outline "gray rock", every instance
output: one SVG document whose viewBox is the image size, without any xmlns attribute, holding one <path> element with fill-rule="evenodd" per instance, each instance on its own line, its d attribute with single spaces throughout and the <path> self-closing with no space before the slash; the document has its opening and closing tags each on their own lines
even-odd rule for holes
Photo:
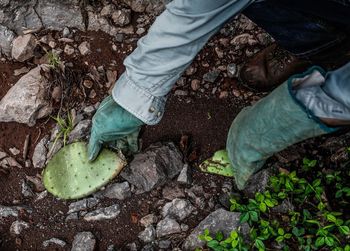
<svg viewBox="0 0 350 251">
<path fill-rule="evenodd" d="M 149 191 L 153 189 L 154 187 L 163 185 L 167 179 L 171 179 L 175 177 L 181 170 L 183 166 L 182 154 L 173 143 L 158 143 L 150 146 L 145 152 L 141 153 L 135 155 L 133 160 L 127 168 L 126 167 L 120 175 L 130 183 L 134 185 L 142 192 Z"/>
<path fill-rule="evenodd" d="M 138 247 L 136 243 L 134 242 L 132 243 L 130 243 L 126 245 L 126 249 L 130 251 L 137 251 L 138 249 Z"/>
<path fill-rule="evenodd" d="M 125 182 L 121 183 L 117 183 L 109 185 L 105 190 L 103 194 L 104 194 L 104 196 L 108 198 L 113 199 L 123 200 L 131 196 L 131 192 L 130 187 L 128 182 Z"/>
<path fill-rule="evenodd" d="M 191 169 L 188 164 L 185 164 L 177 179 L 178 182 L 180 183 L 187 184 L 191 184 L 192 182 Z"/>
<path fill-rule="evenodd" d="M 171 243 L 171 241 L 169 240 L 162 240 L 158 242 L 158 247 L 162 249 L 166 249 L 166 250 L 170 247 Z"/>
<path fill-rule="evenodd" d="M 12 57 L 18 61 L 23 62 L 33 57 L 34 55 L 34 50 L 36 46 L 36 41 L 35 36 L 31 34 L 26 34 L 28 35 L 19 36 L 13 40 L 12 52 L 11 53 Z"/>
<path fill-rule="evenodd" d="M 94 236 L 91 232 L 80 232 L 75 235 L 72 245 L 71 251 L 92 251 L 95 249 L 96 241 L 95 237 Z"/>
<path fill-rule="evenodd" d="M 7 157 L 3 159 L 0 162 L 0 167 L 6 168 L 7 169 L 11 167 L 23 168 L 14 158 L 10 157 Z"/>
<path fill-rule="evenodd" d="M 77 28 L 81 30 L 85 30 L 85 25 L 83 19 L 82 12 L 79 6 L 79 1 L 75 0 L 72 1 L 68 0 L 54 1 L 56 0 L 39 0 L 37 5 L 35 9 L 37 14 L 39 15 L 43 25 L 46 29 L 61 30 L 67 27 L 73 27 Z"/>
<path fill-rule="evenodd" d="M 77 212 L 69 214 L 68 214 L 66 218 L 65 219 L 66 222 L 73 220 L 78 220 L 79 218 L 79 213 Z"/>
<path fill-rule="evenodd" d="M 91 54 L 90 45 L 87 41 L 85 41 L 81 43 L 78 47 L 80 54 L 84 56 L 89 54 L 90 52 Z"/>
<path fill-rule="evenodd" d="M 227 66 L 227 73 L 230 78 L 235 77 L 237 77 L 238 69 L 237 70 L 237 65 L 233 63 L 229 64 Z"/>
<path fill-rule="evenodd" d="M 286 214 L 290 212 L 290 211 L 294 211 L 295 209 L 294 205 L 288 200 L 286 199 L 282 201 L 282 203 L 272 208 L 271 207 L 271 212 L 277 214 Z"/>
<path fill-rule="evenodd" d="M 109 5 L 105 5 L 102 9 L 100 13 L 101 16 L 103 17 L 107 17 L 112 15 L 114 11 L 115 13 L 116 9 L 115 5 L 111 4 L 107 4 Z"/>
<path fill-rule="evenodd" d="M 206 82 L 214 83 L 220 74 L 220 71 L 211 71 L 203 75 L 203 80 L 208 81 Z"/>
<path fill-rule="evenodd" d="M 163 11 L 166 3 L 171 2 L 168 0 L 123 0 L 123 2 L 130 6 L 131 9 L 136 12 L 144 12 L 144 11 L 153 13 L 158 14 Z"/>
<path fill-rule="evenodd" d="M 18 76 L 29 72 L 30 70 L 30 69 L 26 67 L 23 67 L 19 69 L 15 69 L 14 72 L 14 76 Z"/>
<path fill-rule="evenodd" d="M 148 226 L 153 224 L 157 222 L 158 218 L 153 214 L 149 214 L 145 216 L 140 219 L 140 224 L 145 227 L 149 227 Z"/>
<path fill-rule="evenodd" d="M 41 139 L 39 143 L 35 147 L 32 159 L 33 165 L 36 168 L 43 168 L 45 165 L 46 160 L 46 156 L 48 151 L 46 147 L 46 145 L 49 139 L 49 136 L 45 136 L 45 137 Z"/>
<path fill-rule="evenodd" d="M 20 210 L 24 210 L 30 213 L 32 211 L 29 209 L 24 207 L 16 206 L 11 207 L 0 205 L 0 220 L 1 218 L 12 217 L 18 217 L 19 212 Z"/>
<path fill-rule="evenodd" d="M 99 199 L 95 198 L 86 198 L 72 203 L 69 205 L 69 209 L 67 213 L 68 214 L 69 214 L 80 211 L 90 209 L 94 207 L 100 202 Z"/>
<path fill-rule="evenodd" d="M 7 153 L 0 151 L 0 160 L 1 160 L 6 157 L 8 156 Z"/>
<path fill-rule="evenodd" d="M 174 219 L 168 218 L 166 218 L 162 220 L 157 224 L 156 232 L 158 238 L 169 235 L 179 233 L 181 232 L 181 228 L 178 222 L 177 223 Z"/>
<path fill-rule="evenodd" d="M 23 180 L 21 184 L 21 192 L 24 197 L 33 197 L 35 195 L 30 186 Z"/>
<path fill-rule="evenodd" d="M 156 232 L 153 226 L 151 225 L 147 227 L 146 228 L 146 229 L 139 234 L 138 237 L 141 240 L 145 243 L 147 243 L 151 242 L 155 240 L 155 236 Z"/>
<path fill-rule="evenodd" d="M 38 66 L 32 70 L 22 77 L 20 79 L 7 93 L 0 102 L 0 122 L 15 122 L 28 124 L 30 126 L 34 126 L 36 119 L 43 118 L 50 114 L 52 109 L 51 104 L 46 98 L 46 91 L 49 86 L 48 81 L 39 73 L 44 66 Z"/>
<path fill-rule="evenodd" d="M 10 57 L 12 48 L 12 43 L 15 38 L 15 33 L 6 27 L 2 25 L 0 25 L 0 52 L 8 57 Z M 1 16 L 1 12 L 0 14 Z"/>
<path fill-rule="evenodd" d="M 174 199 L 179 198 L 184 198 L 185 196 L 184 189 L 183 189 L 178 186 L 167 186 L 163 188 L 162 194 L 163 198 L 164 198 L 171 201 Z"/>
<path fill-rule="evenodd" d="M 205 229 L 208 229 L 211 233 L 215 233 L 221 231 L 225 236 L 229 235 L 231 231 L 240 229 L 241 233 L 248 236 L 249 231 L 249 227 L 246 223 L 242 225 L 239 223 L 240 213 L 232 212 L 227 211 L 223 209 L 218 209 L 205 218 L 191 233 L 186 239 L 183 245 L 183 250 L 193 250 L 197 247 L 203 247 L 206 242 L 199 240 L 198 236 L 203 233 Z"/>
<path fill-rule="evenodd" d="M 70 35 L 70 31 L 68 27 L 65 27 L 62 32 L 62 36 L 64 37 L 68 37 Z"/>
<path fill-rule="evenodd" d="M 79 122 L 70 133 L 68 143 L 73 142 L 77 140 L 79 140 L 87 136 L 90 130 L 92 122 L 90 119 L 86 119 Z"/>
<path fill-rule="evenodd" d="M 92 221 L 107 220 L 114 219 L 119 215 L 120 211 L 120 206 L 117 204 L 104 208 L 98 209 L 94 211 L 88 213 L 84 216 L 84 220 L 88 221 Z"/>
<path fill-rule="evenodd" d="M 51 245 L 56 245 L 61 247 L 65 247 L 67 245 L 65 241 L 64 243 L 64 241 L 57 238 L 52 238 L 48 240 L 45 240 L 42 244 L 44 248 L 46 248 L 50 246 Z"/>
<path fill-rule="evenodd" d="M 264 169 L 253 175 L 249 180 L 244 190 L 243 191 L 246 196 L 250 198 L 254 198 L 256 193 L 259 192 L 263 192 L 267 189 L 269 182 L 270 177 L 273 175 L 273 170 L 270 168 L 266 169 Z"/>
<path fill-rule="evenodd" d="M 115 247 L 116 246 L 112 244 L 108 246 L 106 250 L 107 251 L 117 251 Z"/>
<path fill-rule="evenodd" d="M 155 251 L 154 247 L 152 243 L 148 243 L 150 244 L 146 244 L 141 250 L 142 251 Z"/>
<path fill-rule="evenodd" d="M 167 202 L 169 203 L 165 204 L 162 210 L 162 216 L 172 218 L 181 221 L 188 217 L 192 212 L 195 208 L 193 206 L 188 200 L 182 199 L 175 199 L 171 202 Z"/>
<path fill-rule="evenodd" d="M 21 233 L 24 229 L 28 229 L 29 228 L 29 224 L 28 223 L 24 221 L 17 220 L 13 222 L 10 227 L 10 233 L 14 235 L 20 235 Z"/>
<path fill-rule="evenodd" d="M 122 10 L 117 10 L 113 12 L 112 17 L 113 20 L 116 25 L 123 26 L 130 24 L 131 18 L 131 11 L 128 9 L 120 9 Z"/>
</svg>

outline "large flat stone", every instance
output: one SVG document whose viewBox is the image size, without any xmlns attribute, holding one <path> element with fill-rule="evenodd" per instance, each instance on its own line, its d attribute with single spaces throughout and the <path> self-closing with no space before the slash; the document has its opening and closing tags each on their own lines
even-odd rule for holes
<svg viewBox="0 0 350 251">
<path fill-rule="evenodd" d="M 42 76 L 40 72 L 43 66 L 38 66 L 30 71 L 19 80 L 7 93 L 0 102 L 0 122 L 14 122 L 23 123 L 31 126 L 35 125 L 36 119 L 42 118 L 48 116 L 51 112 L 51 104 L 46 98 L 46 91 L 49 85 L 48 81 Z"/>
</svg>

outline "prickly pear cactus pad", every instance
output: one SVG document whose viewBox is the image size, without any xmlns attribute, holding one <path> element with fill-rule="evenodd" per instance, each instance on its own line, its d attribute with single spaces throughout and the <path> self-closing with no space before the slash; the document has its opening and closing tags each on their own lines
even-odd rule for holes
<svg viewBox="0 0 350 251">
<path fill-rule="evenodd" d="M 77 142 L 66 146 L 54 155 L 43 172 L 43 183 L 47 190 L 55 196 L 64 199 L 78 199 L 89 195 L 96 191 L 117 176 L 126 164 L 124 157 L 116 153 L 106 149 L 103 149 L 96 160 L 92 162 L 88 161 L 87 147 L 85 143 L 81 142 Z"/>
</svg>

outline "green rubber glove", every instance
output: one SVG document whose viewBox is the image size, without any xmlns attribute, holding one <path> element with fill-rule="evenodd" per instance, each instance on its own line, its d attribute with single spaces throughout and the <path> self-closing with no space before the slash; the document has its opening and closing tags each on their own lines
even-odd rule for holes
<svg viewBox="0 0 350 251">
<path fill-rule="evenodd" d="M 90 139 L 88 147 L 88 156 L 90 161 L 93 161 L 98 155 L 103 145 L 107 144 L 112 147 L 120 149 L 123 153 L 138 152 L 138 135 L 143 122 L 127 111 L 115 102 L 111 96 L 109 96 L 104 99 L 93 118 Z"/>
</svg>

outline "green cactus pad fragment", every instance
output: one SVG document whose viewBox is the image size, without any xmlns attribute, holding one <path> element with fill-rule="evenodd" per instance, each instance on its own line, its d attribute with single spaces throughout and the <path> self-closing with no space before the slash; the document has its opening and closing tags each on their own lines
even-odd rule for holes
<svg viewBox="0 0 350 251">
<path fill-rule="evenodd" d="M 66 146 L 56 153 L 50 161 L 43 172 L 43 183 L 46 189 L 53 195 L 63 199 L 78 199 L 89 195 L 95 192 L 117 176 L 126 164 L 126 160 L 122 154 L 118 154 L 107 149 L 103 149 L 95 161 L 91 162 L 88 161 L 87 147 L 85 143 L 81 142 L 77 142 Z"/>
<path fill-rule="evenodd" d="M 215 152 L 213 156 L 202 163 L 199 167 L 201 171 L 208 173 L 215 174 L 228 177 L 232 177 L 234 176 L 233 169 L 230 163 L 227 152 L 226 150 L 221 150 L 216 152 Z"/>
</svg>

